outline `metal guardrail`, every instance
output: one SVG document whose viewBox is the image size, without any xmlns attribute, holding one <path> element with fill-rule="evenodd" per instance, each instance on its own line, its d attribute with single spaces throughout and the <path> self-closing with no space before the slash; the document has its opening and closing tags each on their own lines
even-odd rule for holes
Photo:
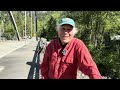
<svg viewBox="0 0 120 90">
<path fill-rule="evenodd" d="M 39 40 L 34 54 L 33 61 L 32 62 L 28 62 L 25 64 L 31 65 L 30 71 L 29 72 L 27 80 L 28 79 L 39 79 L 39 74 L 40 66 L 39 61 L 40 63 L 40 56 L 38 52 L 39 48 L 40 49 L 39 45 L 40 47 L 40 42 Z"/>
<path fill-rule="evenodd" d="M 40 53 L 44 53 L 46 48 L 46 44 L 47 46 L 46 42 L 42 43 L 44 42 L 41 43 L 41 41 L 38 41 L 38 43 L 34 54 L 33 61 L 32 62 L 28 62 L 25 64 L 31 65 L 30 71 L 29 72 L 27 80 L 28 79 L 40 79 L 41 78 L 40 73 Z"/>
</svg>

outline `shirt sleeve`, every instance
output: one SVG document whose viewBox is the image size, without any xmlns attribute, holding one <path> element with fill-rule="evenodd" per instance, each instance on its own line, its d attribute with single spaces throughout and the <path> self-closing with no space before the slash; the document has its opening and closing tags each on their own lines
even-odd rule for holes
<svg viewBox="0 0 120 90">
<path fill-rule="evenodd" d="M 42 79 L 48 79 L 48 75 L 49 65 L 49 57 L 48 53 L 49 51 L 48 47 L 47 47 L 44 54 L 43 60 L 41 66 L 41 73 Z"/>
<path fill-rule="evenodd" d="M 93 60 L 91 56 L 89 51 L 88 50 L 88 49 L 82 41 L 80 45 L 80 46 L 77 52 L 78 64 L 79 70 L 86 75 L 88 75 L 90 79 L 102 79 L 102 77 L 98 69 L 96 64 Z"/>
</svg>

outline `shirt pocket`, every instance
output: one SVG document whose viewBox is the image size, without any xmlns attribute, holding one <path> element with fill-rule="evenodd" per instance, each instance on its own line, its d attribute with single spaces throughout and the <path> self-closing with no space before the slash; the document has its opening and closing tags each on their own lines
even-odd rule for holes
<svg viewBox="0 0 120 90">
<path fill-rule="evenodd" d="M 52 70 L 54 70 L 54 67 L 57 60 L 57 54 L 55 53 L 53 53 L 50 60 L 49 64 L 49 68 Z"/>
<path fill-rule="evenodd" d="M 73 64 L 73 59 L 74 61 L 73 57 L 67 57 L 66 60 L 63 61 L 67 64 Z"/>
<path fill-rule="evenodd" d="M 68 72 L 71 72 L 73 68 L 73 60 L 75 60 L 71 57 L 66 57 L 68 58 L 63 61 L 62 62 L 62 72 L 66 72 L 64 71 Z"/>
</svg>

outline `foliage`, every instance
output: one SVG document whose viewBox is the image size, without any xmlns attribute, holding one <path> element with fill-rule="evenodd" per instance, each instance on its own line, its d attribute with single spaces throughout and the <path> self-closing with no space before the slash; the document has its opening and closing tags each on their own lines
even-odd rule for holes
<svg viewBox="0 0 120 90">
<path fill-rule="evenodd" d="M 44 24 L 41 32 L 41 37 L 43 37 L 47 39 L 47 40 L 51 40 L 57 37 L 58 37 L 57 34 L 56 30 L 56 26 L 59 21 L 61 17 L 59 16 L 61 16 L 61 12 L 59 10 L 58 12 L 54 11 L 52 12 L 48 12 L 50 13 L 42 18 L 44 18 L 44 22 L 43 20 Z"/>
</svg>

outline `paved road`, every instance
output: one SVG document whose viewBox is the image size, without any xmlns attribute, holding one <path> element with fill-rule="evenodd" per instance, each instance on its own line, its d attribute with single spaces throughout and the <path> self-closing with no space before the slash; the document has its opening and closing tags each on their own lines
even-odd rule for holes
<svg viewBox="0 0 120 90">
<path fill-rule="evenodd" d="M 27 64 L 27 62 L 33 62 L 34 57 L 35 55 L 35 51 L 37 47 L 38 41 L 34 40 L 26 44 L 21 46 L 21 48 L 15 49 L 17 50 L 10 52 L 12 53 L 9 53 L 3 57 L 1 58 L 0 59 L 0 79 L 27 79 L 29 74 L 30 74 L 31 65 Z"/>
<path fill-rule="evenodd" d="M 14 40 L 0 41 L 0 58 L 1 58 L 10 53 L 19 48 L 20 48 L 26 44 L 28 44 L 28 43 L 36 40 L 35 37 L 31 39 L 22 40 L 20 41 Z"/>
</svg>

